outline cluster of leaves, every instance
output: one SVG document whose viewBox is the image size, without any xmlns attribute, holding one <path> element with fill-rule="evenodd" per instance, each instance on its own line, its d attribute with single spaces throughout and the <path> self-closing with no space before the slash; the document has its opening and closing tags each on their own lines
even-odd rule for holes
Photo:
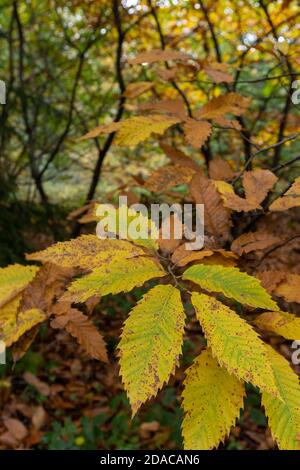
<svg viewBox="0 0 300 470">
<path fill-rule="evenodd" d="M 166 383 L 178 364 L 184 336 L 185 316 L 181 295 L 188 292 L 207 341 L 207 347 L 187 371 L 184 383 L 183 404 L 184 413 L 183 434 L 186 448 L 210 449 L 223 441 L 239 415 L 245 393 L 245 381 L 260 388 L 264 407 L 274 436 L 281 449 L 299 449 L 300 413 L 300 390 L 297 377 L 285 359 L 261 340 L 253 326 L 278 334 L 289 339 L 298 338 L 300 331 L 300 321 L 290 313 L 282 312 L 258 279 L 242 272 L 235 266 L 238 254 L 275 244 L 277 239 L 268 238 L 265 233 L 252 233 L 240 237 L 231 244 L 234 252 L 221 248 L 224 241 L 198 251 L 186 250 L 184 240 L 160 240 L 148 246 L 141 240 L 99 239 L 94 235 L 86 235 L 61 243 L 27 257 L 44 263 L 42 267 L 13 265 L 2 269 L 0 281 L 1 319 L 2 338 L 8 346 L 12 345 L 14 358 L 18 359 L 28 348 L 35 336 L 40 323 L 48 319 L 52 328 L 65 328 L 93 358 L 107 361 L 106 348 L 102 337 L 82 309 L 82 304 L 86 302 L 87 309 L 102 296 L 127 292 L 151 279 L 163 278 L 163 282 L 150 289 L 133 309 L 125 323 L 119 344 L 120 370 L 133 414 Z M 227 224 L 228 230 L 222 234 L 228 239 L 230 214 L 223 205 L 213 182 L 197 171 L 191 182 L 191 191 L 196 200 L 205 201 L 208 234 L 215 235 L 215 229 Z M 274 280 L 270 271 L 262 273 L 265 284 L 270 276 L 274 282 L 270 290 L 289 300 L 300 277 L 283 273 Z M 252 326 L 228 305 L 242 304 L 255 309 L 268 310 L 256 317 Z M 225 296 L 224 302 L 217 299 L 213 293 L 219 293 Z"/>
<path fill-rule="evenodd" d="M 275 246 L 282 240 L 265 232 L 252 231 L 233 238 L 234 212 L 250 213 L 267 208 L 266 202 L 278 178 L 270 170 L 258 169 L 236 173 L 224 160 L 210 160 L 209 177 L 194 159 L 163 142 L 162 147 L 173 163 L 155 172 L 140 185 L 152 193 L 163 193 L 178 185 L 188 185 L 187 196 L 195 203 L 204 204 L 206 237 L 203 250 L 188 251 L 184 240 L 148 240 L 100 239 L 95 235 L 84 235 L 30 255 L 28 259 L 42 263 L 42 267 L 13 265 L 0 270 L 0 316 L 1 338 L 12 350 L 15 361 L 22 356 L 34 339 L 42 322 L 49 321 L 52 328 L 65 328 L 80 344 L 92 358 L 109 361 L 104 341 L 89 317 L 89 313 L 101 297 L 129 291 L 154 279 L 160 279 L 133 309 L 125 322 L 118 348 L 121 377 L 134 415 L 147 400 L 155 396 L 168 380 L 178 365 L 185 333 L 186 307 L 190 301 L 207 341 L 207 346 L 186 372 L 183 396 L 184 419 L 182 429 L 186 449 L 212 449 L 227 437 L 243 406 L 246 382 L 260 388 L 263 404 L 274 437 L 281 449 L 300 449 L 300 390 L 298 378 L 286 360 L 260 338 L 257 330 L 269 331 L 289 339 L 298 339 L 300 330 L 300 320 L 290 313 L 281 311 L 271 294 L 282 297 L 288 301 L 300 301 L 295 286 L 299 285 L 300 277 L 294 274 L 264 271 L 251 276 L 237 267 L 240 257 L 250 252 Z M 181 126 L 186 142 L 198 149 L 205 143 L 211 132 L 213 123 L 239 130 L 240 123 L 227 115 L 242 116 L 250 101 L 233 91 L 210 101 L 192 114 L 186 112 L 181 100 L 164 100 L 144 105 L 147 116 L 137 116 L 98 127 L 84 136 L 85 139 L 117 132 L 116 143 L 120 145 L 135 145 L 149 137 L 153 133 L 162 135 L 170 126 Z M 300 205 L 300 181 L 298 177 L 288 190 L 269 205 L 269 211 L 281 211 Z M 170 50 L 142 54 L 130 62 L 137 63 L 176 60 L 190 64 L 191 56 Z M 226 69 L 220 65 L 195 63 L 217 82 L 231 83 L 231 78 Z M 125 92 L 130 96 L 135 96 L 148 89 L 148 85 L 139 83 Z M 248 310 L 258 315 L 250 323 L 245 317 Z"/>
</svg>

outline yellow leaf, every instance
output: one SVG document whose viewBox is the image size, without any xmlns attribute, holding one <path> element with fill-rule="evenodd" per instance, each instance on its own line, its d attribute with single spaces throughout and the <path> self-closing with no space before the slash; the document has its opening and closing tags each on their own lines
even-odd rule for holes
<svg viewBox="0 0 300 470">
<path fill-rule="evenodd" d="M 1 332 L 0 339 L 5 342 L 7 348 L 20 339 L 23 334 L 30 330 L 35 326 L 42 322 L 46 319 L 46 315 L 42 311 L 38 309 L 31 309 L 17 314 L 13 323 L 7 323 L 3 326 L 3 330 Z"/>
<path fill-rule="evenodd" d="M 183 407 L 185 415 L 183 421 L 182 430 L 184 441 L 184 448 L 187 450 L 209 450 L 219 445 L 229 434 L 231 428 L 235 423 L 240 414 L 240 410 L 243 406 L 243 399 L 245 395 L 245 390 L 244 383 L 237 379 L 234 375 L 230 375 L 227 370 L 219 366 L 218 362 L 212 357 L 211 351 L 207 349 L 200 354 L 186 372 L 186 377 L 184 381 L 183 402 Z"/>
<path fill-rule="evenodd" d="M 153 115 L 148 116 L 138 116 L 132 117 L 122 122 L 122 126 L 118 132 L 115 141 L 117 145 L 124 146 L 134 146 L 147 139 L 153 133 L 159 134 L 163 134 L 165 130 L 181 121 L 180 119 L 167 117 L 168 116 L 163 117 L 160 115 Z"/>
<path fill-rule="evenodd" d="M 81 137 L 77 140 L 80 141 L 95 138 L 102 135 L 109 134 L 115 132 L 120 129 L 122 123 L 118 122 L 112 122 L 112 123 L 99 126 L 98 126 Z"/>
<path fill-rule="evenodd" d="M 213 356 L 216 357 L 220 365 L 225 367 L 230 373 L 247 382 L 251 382 L 254 385 L 276 396 L 279 396 L 273 373 L 264 344 L 260 339 L 258 335 L 249 324 L 228 307 L 223 304 L 212 297 L 194 292 L 192 295 L 192 303 L 195 308 L 197 317 L 200 322 L 209 345 L 212 350 Z"/>
<path fill-rule="evenodd" d="M 65 267 L 80 267 L 84 269 L 92 269 L 104 265 L 109 261 L 124 259 L 146 254 L 142 249 L 125 240 L 109 239 L 100 239 L 95 235 L 82 235 L 81 237 L 65 242 L 60 242 L 42 251 L 27 255 L 27 259 L 53 263 Z"/>
<path fill-rule="evenodd" d="M 69 286 L 68 291 L 62 299 L 67 300 L 72 299 L 72 301 L 83 302 L 94 295 L 98 295 L 102 296 L 110 294 L 116 294 L 122 292 L 127 292 L 131 290 L 135 287 L 142 286 L 148 280 L 158 277 L 162 277 L 167 274 L 159 264 L 150 258 L 144 257 L 140 257 L 135 259 L 124 259 L 107 262 L 105 266 L 94 269 L 92 273 L 85 276 L 75 281 Z"/>
<path fill-rule="evenodd" d="M 183 275 L 183 279 L 192 281 L 199 285 L 204 289 L 213 292 L 221 292 L 226 296 L 234 299 L 241 303 L 257 308 L 263 308 L 275 310 L 279 310 L 276 304 L 261 285 L 259 280 L 245 273 L 241 272 L 238 268 L 230 267 L 226 267 L 215 265 L 208 266 L 210 265 L 197 264 L 188 268 Z"/>
<path fill-rule="evenodd" d="M 4 305 L 11 300 L 21 292 L 22 292 L 35 276 L 39 269 L 38 267 L 34 266 L 25 266 L 16 264 L 0 269 L 0 307 Z"/>
<path fill-rule="evenodd" d="M 156 394 L 174 371 L 179 359 L 183 340 L 185 317 L 179 291 L 171 285 L 158 285 L 149 291 L 143 298 L 132 310 L 129 317 L 126 321 L 119 346 L 120 352 L 120 362 L 121 374 L 131 406 L 134 415 L 142 404 Z"/>
<path fill-rule="evenodd" d="M 284 450 L 300 450 L 300 395 L 299 378 L 290 367 L 289 363 L 269 346 L 266 346 L 269 360 L 271 364 L 275 378 L 275 382 L 281 398 L 281 400 L 265 392 L 262 393 L 262 405 L 264 406 L 266 415 L 267 415 L 272 434 L 278 445 L 279 449 Z"/>
<path fill-rule="evenodd" d="M 300 338 L 300 319 L 294 315 L 286 312 L 278 311 L 280 312 L 266 312 L 262 314 L 255 319 L 255 325 L 263 330 L 271 332 L 282 336 L 287 339 L 295 340 Z"/>
</svg>

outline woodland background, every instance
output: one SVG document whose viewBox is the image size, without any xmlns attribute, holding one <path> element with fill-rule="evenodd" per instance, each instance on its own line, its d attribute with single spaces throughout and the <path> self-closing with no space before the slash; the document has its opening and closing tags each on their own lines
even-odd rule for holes
<svg viewBox="0 0 300 470">
<path fill-rule="evenodd" d="M 291 99 L 294 81 L 300 78 L 300 14 L 298 1 L 238 0 L 35 0 L 0 0 L 0 78 L 7 83 L 7 103 L 0 108 L 0 266 L 25 262 L 25 254 L 45 248 L 55 241 L 65 240 L 80 233 L 94 233 L 94 225 L 89 223 L 89 201 L 114 202 L 119 194 L 126 194 L 134 202 L 141 197 L 151 203 L 151 196 L 138 185 L 155 169 L 167 163 L 168 159 L 157 139 L 151 138 L 134 148 L 114 146 L 114 134 L 83 141 L 77 139 L 99 125 L 118 121 L 137 113 L 142 103 L 154 99 L 182 99 L 188 109 L 229 91 L 236 91 L 251 99 L 251 106 L 239 120 L 241 131 L 217 126 L 201 151 L 182 143 L 180 132 L 176 128 L 169 132 L 168 143 L 192 156 L 204 169 L 214 159 L 224 159 L 238 172 L 251 165 L 251 155 L 262 148 L 254 162 L 275 172 L 283 189 L 300 174 L 300 108 Z M 41 329 L 38 339 L 12 372 L 12 362 L 0 368 L 0 448 L 80 449 L 128 449 L 181 448 L 179 395 L 184 369 L 179 369 L 156 401 L 150 402 L 132 422 L 116 361 L 105 365 L 78 353 L 78 348 L 66 333 L 49 331 L 46 326 Z M 225 445 L 226 449 L 274 449 L 256 390 L 250 388 L 244 413 Z M 166 48 L 186 52 L 203 61 L 227 65 L 232 81 L 225 83 L 200 71 L 168 67 L 130 65 L 127 60 L 146 50 Z M 103 333 L 110 349 L 114 349 L 124 318 L 144 290 L 136 289 L 133 293 L 104 299 L 95 321 Z M 268 258 L 268 267 L 299 273 L 300 249 L 299 240 L 281 247 Z M 283 233 L 287 239 L 299 231 L 300 223 L 299 211 L 295 209 L 283 214 L 274 214 L 261 223 L 273 234 Z M 190 340 L 184 344 L 184 366 L 188 365 L 203 343 L 197 324 L 190 324 Z M 132 82 L 149 82 L 153 85 L 139 97 L 127 87 Z M 282 341 L 281 352 L 288 357 L 289 347 Z"/>
</svg>

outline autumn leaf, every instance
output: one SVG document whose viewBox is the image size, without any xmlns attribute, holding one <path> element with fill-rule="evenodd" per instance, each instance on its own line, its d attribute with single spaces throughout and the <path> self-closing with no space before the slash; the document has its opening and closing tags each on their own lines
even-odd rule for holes
<svg viewBox="0 0 300 470">
<path fill-rule="evenodd" d="M 101 268 L 95 268 L 92 273 L 82 277 L 73 282 L 68 288 L 68 292 L 64 295 L 63 300 L 70 300 L 78 302 L 84 302 L 94 295 L 98 295 L 102 296 L 110 294 L 116 294 L 122 292 L 127 292 L 131 290 L 135 287 L 142 286 L 148 280 L 158 277 L 164 277 L 166 273 L 157 261 L 146 257 L 141 257 L 136 259 L 129 259 L 117 261 L 111 261 Z"/>
<path fill-rule="evenodd" d="M 217 358 L 219 364 L 227 369 L 229 373 L 236 375 L 238 378 L 257 386 L 275 396 L 281 397 L 277 389 L 273 372 L 264 344 L 257 334 L 249 324 L 228 307 L 223 304 L 212 297 L 194 292 L 192 295 L 192 303 L 195 308 L 197 317 L 203 329 L 209 345 L 212 350 L 213 356 Z"/>
<path fill-rule="evenodd" d="M 124 93 L 124 97 L 131 99 L 135 98 L 139 96 L 147 91 L 148 91 L 155 85 L 151 82 L 136 82 L 128 85 Z"/>
<path fill-rule="evenodd" d="M 229 113 L 238 116 L 242 115 L 246 110 L 249 106 L 250 100 L 237 93 L 231 92 L 232 93 L 225 94 L 211 100 L 201 108 L 195 112 L 194 116 L 199 119 L 212 119 L 217 118 Z"/>
<path fill-rule="evenodd" d="M 109 134 L 115 132 L 121 128 L 121 123 L 119 122 L 113 122 L 111 123 L 98 126 L 84 135 L 78 139 L 78 141 L 82 141 L 98 137 L 102 135 Z"/>
<path fill-rule="evenodd" d="M 103 338 L 89 318 L 77 309 L 69 307 L 69 304 L 63 303 L 66 307 L 66 313 L 56 316 L 54 320 L 52 320 L 51 325 L 54 328 L 65 328 L 68 333 L 78 340 L 79 343 L 88 354 L 92 358 L 100 360 L 104 362 L 108 362 L 108 360 L 105 343 Z"/>
<path fill-rule="evenodd" d="M 38 267 L 34 266 L 26 266 L 15 264 L 0 269 L 0 308 L 15 297 L 26 288 L 26 287 L 32 280 L 35 276 L 39 269 Z"/>
<path fill-rule="evenodd" d="M 175 371 L 181 352 L 184 330 L 185 316 L 179 292 L 173 285 L 158 285 L 149 291 L 133 309 L 125 323 L 119 344 L 121 376 L 131 405 L 133 416 L 143 403 L 156 394 L 163 385 Z"/>
<path fill-rule="evenodd" d="M 256 318 L 254 322 L 256 326 L 263 330 L 271 332 L 282 336 L 287 339 L 291 340 L 295 340 L 300 338 L 300 319 L 294 315 L 283 311 L 276 312 L 266 312 L 260 315 Z"/>
<path fill-rule="evenodd" d="M 269 210 L 272 211 L 283 211 L 287 210 L 291 208 L 300 206 L 300 175 L 298 178 L 297 177 L 291 187 L 287 190 L 283 196 L 277 199 L 270 205 Z"/>
<path fill-rule="evenodd" d="M 262 308 L 271 309 L 275 311 L 279 310 L 276 304 L 261 285 L 259 280 L 241 271 L 237 268 L 214 265 L 211 266 L 202 264 L 198 264 L 190 267 L 185 271 L 182 278 L 194 282 L 204 289 L 211 292 L 222 292 L 226 297 L 232 298 L 241 303 L 257 308 Z"/>
<path fill-rule="evenodd" d="M 241 235 L 235 239 L 231 246 L 231 250 L 241 256 L 250 252 L 258 250 L 263 250 L 272 246 L 279 242 L 280 242 L 280 238 L 266 232 L 260 231 L 256 231 L 258 232 L 253 232 L 245 233 Z"/>
<path fill-rule="evenodd" d="M 172 147 L 162 142 L 160 142 L 160 146 L 165 153 L 171 160 L 175 165 L 192 169 L 196 171 L 199 170 L 199 166 L 196 162 L 196 161 L 191 158 L 177 148 Z"/>
<path fill-rule="evenodd" d="M 259 204 L 265 199 L 268 193 L 274 186 L 278 179 L 270 170 L 257 169 L 253 171 L 246 171 L 243 176 L 243 185 L 244 187 L 246 200 Z"/>
<path fill-rule="evenodd" d="M 226 369 L 220 366 L 217 361 L 212 355 L 210 350 L 206 349 L 195 359 L 193 363 L 186 371 L 186 377 L 184 381 L 183 402 L 184 417 L 182 426 L 182 430 L 185 450 L 208 450 L 218 446 L 229 434 L 231 428 L 239 417 L 241 408 L 243 408 L 243 401 L 245 394 L 245 388 L 244 383 L 234 376 L 228 373 Z"/>
<path fill-rule="evenodd" d="M 232 186 L 224 182 L 216 183 L 218 190 L 222 195 L 224 201 L 224 205 L 229 208 L 239 212 L 242 211 L 247 212 L 258 209 L 262 209 L 261 203 L 265 198 L 276 182 L 277 178 L 271 171 L 258 169 L 253 171 L 246 171 L 243 175 L 243 184 L 245 192 L 245 198 L 241 198 L 234 193 Z"/>
<path fill-rule="evenodd" d="M 212 62 L 204 64 L 203 69 L 208 76 L 215 83 L 231 83 L 233 82 L 233 78 L 228 71 L 228 65 L 223 63 L 215 62 Z"/>
<path fill-rule="evenodd" d="M 152 133 L 159 134 L 163 134 L 167 129 L 181 121 L 177 118 L 166 117 L 168 116 L 163 117 L 157 114 L 147 116 L 138 116 L 132 117 L 124 121 L 122 121 L 122 125 L 116 136 L 115 143 L 120 146 L 134 146 L 145 140 L 150 137 Z"/>
<path fill-rule="evenodd" d="M 187 119 L 186 109 L 183 100 L 178 99 L 170 100 L 172 99 L 163 100 L 145 103 L 140 106 L 140 110 L 143 112 L 149 112 L 147 111 L 158 113 L 166 114 L 173 118 L 178 119 L 181 121 Z"/>
<path fill-rule="evenodd" d="M 209 175 L 211 179 L 216 180 L 229 180 L 233 179 L 235 174 L 227 161 L 222 159 L 223 158 L 215 158 L 209 162 Z"/>
<path fill-rule="evenodd" d="M 277 388 L 280 392 L 280 399 L 271 394 L 266 391 L 262 392 L 262 404 L 265 409 L 271 431 L 278 445 L 279 449 L 286 450 L 300 450 L 300 409 L 299 405 L 300 401 L 300 395 L 299 378 L 292 370 L 287 360 L 280 355 L 270 346 L 266 345 L 268 355 L 268 359 L 271 364 Z"/>
<path fill-rule="evenodd" d="M 204 204 L 204 212 L 205 226 L 208 232 L 218 238 L 222 238 L 227 241 L 230 237 L 230 230 L 231 226 L 230 213 L 223 205 L 221 197 L 219 194 L 212 181 L 199 172 L 191 179 L 190 188 L 191 194 L 197 204 Z"/>
<path fill-rule="evenodd" d="M 184 124 L 184 129 L 186 141 L 194 147 L 198 149 L 203 145 L 211 133 L 212 129 L 211 124 L 206 121 L 198 121 L 191 118 L 187 118 Z"/>
<path fill-rule="evenodd" d="M 282 297 L 288 302 L 296 302 L 300 303 L 300 292 L 299 294 L 300 277 L 299 275 L 287 272 L 281 271 L 265 271 L 259 272 L 255 276 L 261 279 L 262 283 L 268 291 L 280 297 Z"/>
<path fill-rule="evenodd" d="M 178 60 L 183 61 L 187 61 L 191 59 L 191 56 L 179 51 L 170 49 L 165 49 L 163 50 L 155 50 L 143 52 L 139 54 L 133 58 L 128 60 L 128 64 L 142 64 L 146 63 L 151 64 L 160 61 L 167 61 L 172 60 L 176 61 Z"/>
<path fill-rule="evenodd" d="M 187 250 L 184 244 L 179 246 L 173 254 L 171 259 L 173 263 L 180 267 L 184 266 L 191 262 L 203 260 L 205 258 L 210 257 L 217 253 L 221 254 L 224 258 L 228 257 L 229 258 L 238 258 L 234 253 L 220 249 L 212 249 L 208 250 L 204 249 L 199 251 L 191 250 Z"/>
<path fill-rule="evenodd" d="M 195 172 L 192 168 L 184 167 L 177 165 L 169 165 L 159 168 L 153 172 L 145 182 L 144 187 L 150 191 L 154 192 L 158 192 L 165 191 L 175 186 L 185 184 L 190 182 Z"/>
<path fill-rule="evenodd" d="M 79 267 L 85 269 L 92 269 L 101 265 L 105 265 L 109 261 L 131 258 L 145 254 L 143 249 L 125 240 L 107 239 L 100 239 L 95 235 L 83 235 L 65 242 L 59 242 L 51 246 L 45 250 L 27 255 L 27 259 L 53 263 L 66 268 L 73 267 Z"/>
</svg>

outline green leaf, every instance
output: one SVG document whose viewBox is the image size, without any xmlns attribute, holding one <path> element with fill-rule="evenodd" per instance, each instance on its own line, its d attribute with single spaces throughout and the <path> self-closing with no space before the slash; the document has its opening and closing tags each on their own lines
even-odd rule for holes
<svg viewBox="0 0 300 470">
<path fill-rule="evenodd" d="M 185 316 L 179 290 L 171 285 L 158 285 L 149 291 L 132 310 L 128 319 L 126 320 L 119 345 L 121 374 L 128 397 L 134 414 L 145 401 L 156 394 L 174 371 L 179 359 L 181 352 L 184 330 Z"/>
<path fill-rule="evenodd" d="M 183 275 L 183 279 L 192 281 L 208 291 L 215 292 L 221 292 L 226 296 L 234 299 L 241 303 L 257 308 L 265 308 L 275 310 L 280 310 L 267 292 L 261 285 L 259 280 L 245 273 L 240 272 L 238 268 L 218 266 L 219 265 L 209 265 L 197 264 L 187 269 Z"/>
</svg>

